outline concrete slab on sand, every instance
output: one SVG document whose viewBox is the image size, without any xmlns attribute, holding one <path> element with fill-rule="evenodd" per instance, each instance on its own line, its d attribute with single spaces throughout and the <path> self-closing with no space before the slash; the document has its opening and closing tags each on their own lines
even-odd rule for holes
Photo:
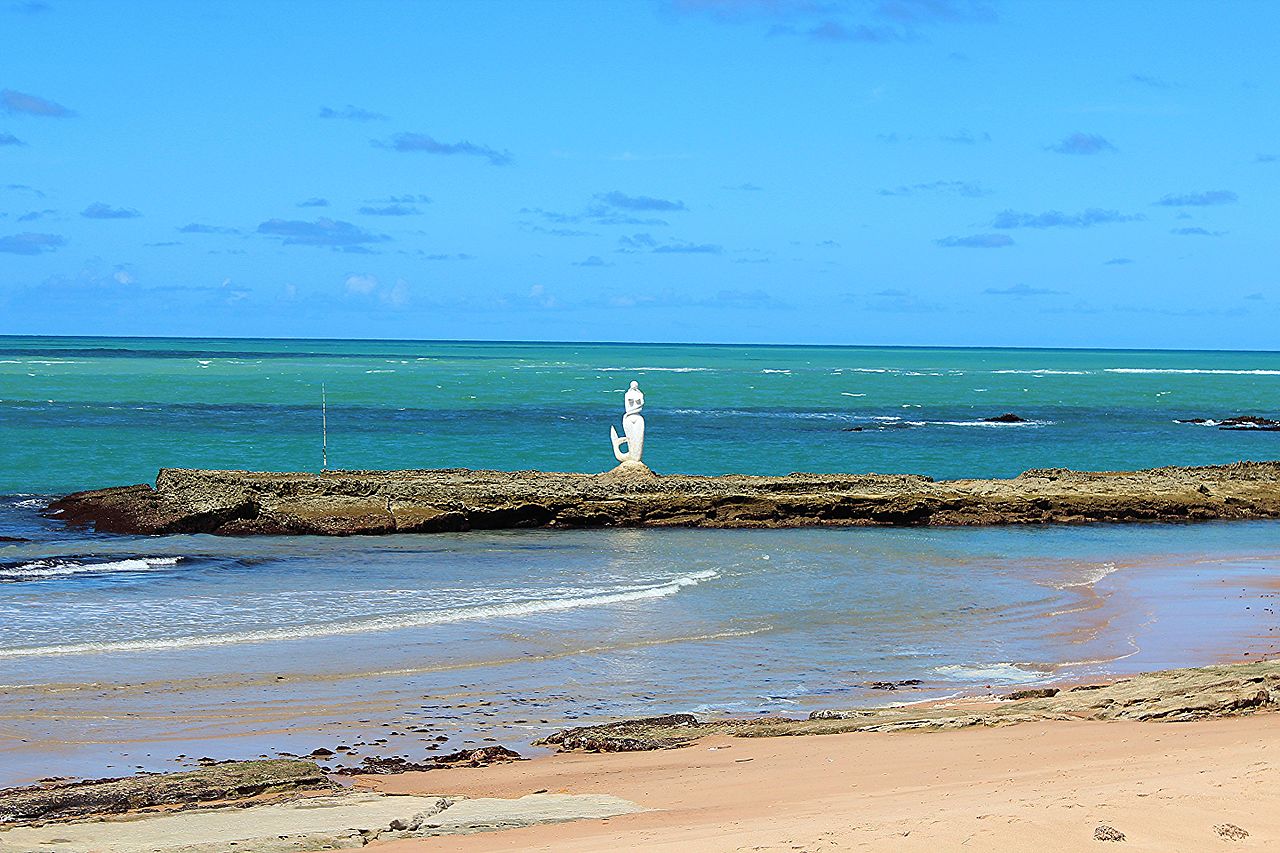
<svg viewBox="0 0 1280 853">
<path fill-rule="evenodd" d="M 631 801 L 605 795 L 534 794 L 515 799 L 460 799 L 432 796 L 400 796 L 364 793 L 304 798 L 270 805 L 187 810 L 178 813 L 141 815 L 117 819 L 14 828 L 0 833 L 0 853 L 225 853 L 229 848 L 242 853 L 295 853 L 325 849 L 354 849 L 378 839 L 464 834 L 553 822 L 611 817 L 646 810 Z"/>
</svg>

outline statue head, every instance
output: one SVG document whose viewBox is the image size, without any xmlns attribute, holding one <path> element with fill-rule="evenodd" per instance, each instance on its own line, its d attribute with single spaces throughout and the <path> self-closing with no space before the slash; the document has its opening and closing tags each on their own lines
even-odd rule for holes
<svg viewBox="0 0 1280 853">
<path fill-rule="evenodd" d="M 630 390 L 638 390 L 638 382 L 636 381 L 631 381 L 630 386 Z"/>
</svg>

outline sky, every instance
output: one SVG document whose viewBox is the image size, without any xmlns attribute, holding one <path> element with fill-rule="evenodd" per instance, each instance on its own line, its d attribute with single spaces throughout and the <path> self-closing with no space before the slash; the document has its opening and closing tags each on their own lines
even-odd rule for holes
<svg viewBox="0 0 1280 853">
<path fill-rule="evenodd" d="M 172 2 L 0 0 L 0 334 L 313 337 L 801 343 L 808 344 L 1276 349 L 1280 312 L 1280 3 L 904 0 L 666 0 L 542 2 Z"/>
</svg>

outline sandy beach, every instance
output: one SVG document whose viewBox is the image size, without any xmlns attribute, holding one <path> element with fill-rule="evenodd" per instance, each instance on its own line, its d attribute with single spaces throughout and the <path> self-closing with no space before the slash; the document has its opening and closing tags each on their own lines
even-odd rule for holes
<svg viewBox="0 0 1280 853">
<path fill-rule="evenodd" d="M 560 738 L 562 748 L 582 747 L 585 737 L 632 741 L 633 752 L 563 752 L 522 761 L 357 777 L 337 787 L 307 761 L 221 764 L 202 771 L 0 798 L 16 827 L 0 833 L 0 850 L 72 853 L 163 851 L 206 853 L 228 849 L 266 853 L 358 847 L 381 851 L 824 850 L 1093 850 L 1099 842 L 1125 842 L 1129 851 L 1208 850 L 1223 845 L 1269 850 L 1280 838 L 1280 689 L 1280 667 L 1269 661 L 1169 671 L 1099 684 L 1024 691 L 1004 700 L 990 698 L 910 704 L 795 719 L 696 724 L 673 717 L 576 729 L 577 740 Z M 129 786 L 128 800 L 109 792 Z"/>
<path fill-rule="evenodd" d="M 1115 722 L 1057 722 L 943 732 L 862 733 L 796 738 L 708 738 L 684 749 L 628 754 L 562 754 L 520 763 L 444 774 L 414 773 L 359 783 L 386 791 L 514 798 L 537 791 L 613 794 L 652 810 L 635 814 L 458 837 L 401 840 L 371 845 L 381 853 L 420 851 L 791 850 L 982 851 L 1096 850 L 1095 829 L 1104 824 L 1125 834 L 1125 850 L 1269 849 L 1280 841 L 1280 718 L 1269 715 L 1174 724 Z M 1230 824 L 1250 833 L 1243 841 L 1229 841 L 1214 828 Z"/>
</svg>

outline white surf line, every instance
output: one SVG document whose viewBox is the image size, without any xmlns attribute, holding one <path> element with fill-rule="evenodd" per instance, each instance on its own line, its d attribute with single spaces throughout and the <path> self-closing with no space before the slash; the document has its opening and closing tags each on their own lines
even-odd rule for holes
<svg viewBox="0 0 1280 853">
<path fill-rule="evenodd" d="M 318 638 L 403 629 L 477 619 L 515 617 L 587 607 L 602 606 L 663 597 L 675 594 L 681 589 L 718 576 L 715 571 L 703 571 L 684 576 L 659 585 L 591 596 L 460 608 L 355 621 L 200 636 L 106 642 L 91 642 L 6 649 L 0 650 L 0 659 L 114 652 L 173 650 L 288 640 Z"/>
</svg>

